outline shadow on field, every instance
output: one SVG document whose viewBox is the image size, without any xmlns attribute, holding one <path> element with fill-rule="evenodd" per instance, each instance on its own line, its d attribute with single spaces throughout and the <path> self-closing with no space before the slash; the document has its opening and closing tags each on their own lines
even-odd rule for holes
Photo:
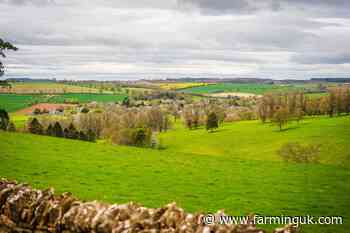
<svg viewBox="0 0 350 233">
<path fill-rule="evenodd" d="M 228 129 L 215 129 L 217 130 L 209 131 L 207 132 L 211 134 L 223 132 L 225 131 L 228 131 Z"/>
</svg>

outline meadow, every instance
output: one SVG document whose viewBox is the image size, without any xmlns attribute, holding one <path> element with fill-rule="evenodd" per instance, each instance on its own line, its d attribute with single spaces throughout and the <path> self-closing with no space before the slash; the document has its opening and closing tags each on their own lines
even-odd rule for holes
<svg viewBox="0 0 350 233">
<path fill-rule="evenodd" d="M 350 137 L 350 116 L 332 118 L 323 117 L 306 119 L 300 123 L 291 123 L 287 129 L 280 132 L 276 126 L 255 121 L 247 121 L 225 124 L 217 132 L 209 133 L 203 129 L 187 130 L 178 121 L 169 132 L 158 135 L 164 149 L 159 150 L 95 143 L 18 133 L 0 132 L 0 176 L 27 182 L 38 188 L 54 187 L 59 192 L 69 191 L 83 199 L 123 203 L 131 201 L 138 202 L 150 207 L 158 207 L 166 203 L 174 201 L 189 211 L 215 211 L 223 208 L 228 214 L 245 215 L 253 212 L 262 215 L 291 215 L 344 216 L 346 225 L 318 225 L 306 226 L 303 232 L 345 232 L 349 228 L 350 188 L 348 184 L 350 180 L 350 146 L 348 142 Z M 299 164 L 282 162 L 276 152 L 282 144 L 291 141 L 322 144 L 320 164 Z"/>
<path fill-rule="evenodd" d="M 123 100 L 127 95 L 125 94 L 107 94 L 85 93 L 72 93 L 52 95 L 42 94 L 0 94 L 0 108 L 4 109 L 9 112 L 15 112 L 19 110 L 30 106 L 39 103 L 62 103 L 69 102 L 86 103 L 94 101 L 107 103 L 110 102 L 118 102 Z"/>
<path fill-rule="evenodd" d="M 95 101 L 96 102 L 108 103 L 109 102 L 119 102 L 123 100 L 123 99 L 128 96 L 124 94 L 104 94 L 84 93 L 68 93 L 70 94 L 56 95 L 51 97 L 48 101 L 48 102 L 53 103 L 76 102 L 83 103 L 87 103 Z"/>
<path fill-rule="evenodd" d="M 24 95 L 16 94 L 4 94 L 0 93 L 0 109 L 4 109 L 9 112 L 14 112 L 21 109 L 25 108 L 37 103 L 45 101 L 47 99 L 44 95 L 28 94 L 22 94 Z"/>
<path fill-rule="evenodd" d="M 287 84 L 282 85 L 274 84 L 266 84 L 242 83 L 244 84 L 236 83 L 218 83 L 216 84 L 212 84 L 204 86 L 194 87 L 189 88 L 180 90 L 180 91 L 185 93 L 200 94 L 211 94 L 225 92 L 233 92 L 248 93 L 260 95 L 269 92 L 274 92 L 297 91 L 304 91 L 307 89 L 311 90 L 315 88 L 315 84 L 302 84 L 304 85 L 298 84 L 299 85 L 294 84 L 286 85 Z"/>
</svg>

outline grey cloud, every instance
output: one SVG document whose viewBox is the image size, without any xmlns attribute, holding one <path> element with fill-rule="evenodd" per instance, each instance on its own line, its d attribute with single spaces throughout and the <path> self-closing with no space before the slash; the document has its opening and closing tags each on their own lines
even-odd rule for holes
<svg viewBox="0 0 350 233">
<path fill-rule="evenodd" d="M 261 1 L 245 0 L 221 0 L 217 1 L 207 0 L 178 0 L 178 6 L 186 8 L 197 8 L 201 10 L 205 13 L 226 13 L 230 12 L 239 13 L 250 13 L 258 10 L 265 9 L 269 9 L 276 10 L 280 7 L 278 3 L 274 1 L 270 0 Z"/>
<path fill-rule="evenodd" d="M 0 4 L 7 4 L 20 6 L 21 5 L 29 5 L 44 6 L 49 5 L 56 4 L 56 0 L 0 0 Z"/>
<path fill-rule="evenodd" d="M 350 64 L 350 53 L 342 54 L 319 53 L 307 53 L 305 54 L 299 54 L 295 55 L 292 57 L 292 61 L 303 64 L 311 65 L 312 64 L 336 64 L 334 65 L 341 64 Z"/>
<path fill-rule="evenodd" d="M 347 9 L 344 1 L 335 1 L 331 3 L 311 1 L 312 5 L 305 1 L 297 0 L 292 2 L 282 1 L 260 1 L 246 0 L 242 1 L 176 0 L 143 0 L 117 1 L 97 0 L 92 1 L 64 0 L 49 1 L 39 0 L 19 1 L 0 0 L 0 9 L 2 20 L 0 21 L 1 37 L 16 44 L 21 49 L 15 53 L 10 53 L 5 62 L 8 66 L 8 75 L 28 74 L 58 76 L 63 77 L 71 75 L 89 75 L 98 77 L 124 74 L 129 77 L 148 74 L 157 76 L 181 74 L 187 76 L 202 74 L 214 75 L 219 74 L 224 76 L 235 75 L 255 76 L 262 75 L 303 77 L 303 73 L 322 74 L 326 66 L 336 74 L 350 72 L 348 42 L 350 38 L 350 20 L 343 17 L 342 10 Z M 340 12 L 338 19 L 326 18 L 332 14 L 323 14 L 327 9 L 331 9 L 333 15 Z"/>
<path fill-rule="evenodd" d="M 346 0 L 262 0 L 258 1 L 252 0 L 220 0 L 216 1 L 208 0 L 178 0 L 178 5 L 182 8 L 192 9 L 195 8 L 199 9 L 202 13 L 207 14 L 226 14 L 230 13 L 247 14 L 247 13 L 251 14 L 257 11 L 288 11 L 292 9 L 298 9 L 299 11 L 306 12 L 310 15 L 317 15 L 337 17 L 350 17 L 348 10 L 350 7 L 350 1 Z"/>
</svg>

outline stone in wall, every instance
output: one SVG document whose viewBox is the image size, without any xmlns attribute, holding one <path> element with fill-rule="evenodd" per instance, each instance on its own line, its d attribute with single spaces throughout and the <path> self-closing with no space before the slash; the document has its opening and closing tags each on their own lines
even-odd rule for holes
<svg viewBox="0 0 350 233">
<path fill-rule="evenodd" d="M 41 190 L 36 190 L 25 184 L 19 184 L 14 181 L 9 181 L 3 178 L 0 182 L 0 233 L 20 232 L 27 233 L 89 233 L 141 233 L 209 233 L 213 232 L 222 233 L 230 232 L 235 233 L 265 233 L 265 231 L 257 228 L 252 224 L 240 225 L 221 225 L 217 224 L 207 225 L 203 224 L 201 220 L 204 215 L 199 213 L 193 214 L 186 212 L 172 203 L 158 209 L 146 208 L 134 203 L 110 205 L 95 201 L 91 202 L 82 202 L 75 198 L 69 193 L 64 193 L 55 197 L 53 189 Z M 287 227 L 275 230 L 274 233 L 296 233 L 295 228 Z M 216 214 L 224 214 L 222 211 Z"/>
</svg>

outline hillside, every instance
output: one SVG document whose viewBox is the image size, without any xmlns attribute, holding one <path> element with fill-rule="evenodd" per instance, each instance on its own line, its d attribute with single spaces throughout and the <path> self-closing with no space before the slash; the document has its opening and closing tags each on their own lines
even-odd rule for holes
<svg viewBox="0 0 350 233">
<path fill-rule="evenodd" d="M 278 132 L 274 126 L 253 121 L 228 124 L 215 133 L 208 133 L 201 129 L 191 131 L 183 129 L 181 125 L 176 125 L 175 129 L 160 136 L 165 147 L 164 151 L 86 142 L 16 133 L 0 132 L 0 176 L 27 182 L 38 188 L 55 187 L 58 192 L 70 191 L 87 200 L 97 199 L 102 201 L 123 203 L 134 200 L 149 207 L 157 207 L 170 202 L 175 201 L 189 211 L 214 211 L 224 208 L 229 214 L 243 215 L 253 212 L 263 215 L 289 215 L 342 216 L 349 219 L 350 197 L 349 198 L 350 186 L 343 184 L 350 181 L 349 159 L 350 117 L 341 117 L 337 118 L 308 119 L 300 125 L 291 125 L 288 131 Z M 306 165 L 300 164 L 287 164 L 279 160 L 276 151 L 283 142 L 288 140 L 322 143 L 321 164 Z M 312 232 L 339 231 L 347 226 L 315 226 L 306 226 Z"/>
<path fill-rule="evenodd" d="M 186 129 L 179 123 L 175 124 L 174 129 L 161 135 L 161 140 L 167 148 L 168 151 L 175 152 L 190 153 L 200 155 L 211 155 L 228 159 L 243 159 L 256 160 L 281 161 L 276 152 L 284 143 L 293 142 L 321 144 L 321 163 L 350 167 L 350 145 L 348 141 L 350 138 L 350 117 L 344 117 L 333 118 L 325 117 L 307 118 L 299 123 L 294 122 L 289 124 L 287 128 L 281 133 L 275 125 L 269 123 L 263 124 L 258 121 L 244 121 L 226 124 L 216 132 L 212 133 L 208 133 L 205 129 L 191 130 Z"/>
</svg>

